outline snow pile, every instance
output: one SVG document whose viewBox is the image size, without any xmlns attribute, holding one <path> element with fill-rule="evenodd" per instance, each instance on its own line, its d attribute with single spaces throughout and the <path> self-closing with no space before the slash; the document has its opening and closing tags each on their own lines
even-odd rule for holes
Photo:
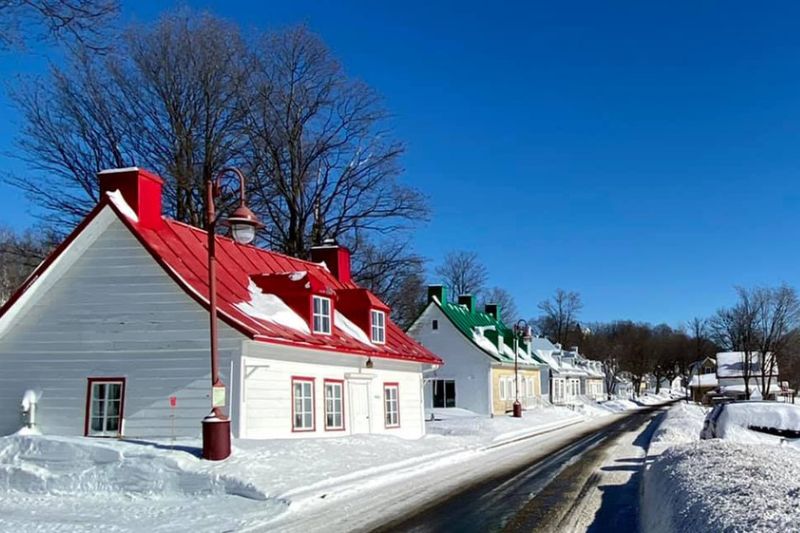
<svg viewBox="0 0 800 533">
<path fill-rule="evenodd" d="M 669 410 L 653 435 L 650 442 L 651 453 L 660 452 L 670 445 L 694 442 L 699 440 L 706 413 L 704 408 L 695 404 L 679 403 Z"/>
<path fill-rule="evenodd" d="M 97 440 L 66 437 L 44 437 L 15 435 L 0 439 L 0 494 L 5 491 L 28 493 L 73 495 L 103 493 L 122 493 L 154 496 L 234 494 L 256 500 L 266 500 L 266 496 L 251 486 L 230 478 L 193 471 L 190 465 L 198 459 L 181 452 L 162 452 L 151 447 L 128 443 L 105 442 Z"/>
<path fill-rule="evenodd" d="M 644 393 L 636 398 L 636 402 L 642 405 L 648 406 L 662 404 L 670 399 L 669 392 L 663 392 L 659 394 Z"/>
<path fill-rule="evenodd" d="M 640 408 L 640 406 L 630 400 L 620 399 L 603 402 L 599 405 L 614 412 L 621 412 L 631 410 L 635 410 Z"/>
<path fill-rule="evenodd" d="M 254 318 L 271 322 L 288 327 L 307 334 L 311 332 L 305 320 L 281 300 L 278 296 L 263 292 L 259 286 L 251 279 L 249 282 L 248 288 L 251 298 L 249 302 L 242 302 L 235 304 L 238 309 L 248 315 Z"/>
<path fill-rule="evenodd" d="M 721 438 L 726 439 L 740 440 L 744 439 L 751 440 L 753 436 L 747 428 L 752 427 L 764 427 L 785 430 L 800 431 L 800 406 L 773 402 L 745 402 L 726 405 L 719 416 L 716 423 L 716 435 Z"/>
<path fill-rule="evenodd" d="M 643 519 L 643 531 L 650 533 L 683 532 L 699 533 L 724 531 L 731 532 L 760 532 L 795 531 L 800 523 L 800 452 L 788 446 L 755 446 L 719 440 L 710 440 L 676 446 L 667 450 L 646 471 L 642 513 Z"/>
</svg>

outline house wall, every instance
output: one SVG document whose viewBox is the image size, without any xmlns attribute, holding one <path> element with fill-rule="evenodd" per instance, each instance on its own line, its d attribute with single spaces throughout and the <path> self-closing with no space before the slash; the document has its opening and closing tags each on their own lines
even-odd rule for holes
<svg viewBox="0 0 800 533">
<path fill-rule="evenodd" d="M 112 212 L 107 207 L 94 219 L 61 257 L 36 283 L 0 323 L 0 434 L 13 433 L 21 427 L 20 402 L 26 389 L 40 390 L 42 394 L 37 411 L 38 427 L 47 434 L 83 435 L 87 400 L 87 377 L 126 377 L 123 431 L 126 437 L 166 437 L 172 435 L 173 419 L 175 435 L 197 437 L 201 432 L 201 419 L 210 411 L 208 313 L 170 278 Z M 223 380 L 230 385 L 231 360 L 238 356 L 244 336 L 220 322 L 220 367 Z M 177 407 L 171 411 L 168 397 L 177 396 Z"/>
<path fill-rule="evenodd" d="M 600 378 L 590 377 L 586 379 L 586 386 L 587 388 L 586 395 L 593 399 L 597 401 L 601 401 L 605 399 L 606 395 L 604 389 L 604 380 Z"/>
<path fill-rule="evenodd" d="M 512 411 L 516 396 L 512 393 L 503 398 L 501 393 L 502 389 L 501 380 L 510 380 L 513 384 L 515 373 L 513 367 L 496 367 L 491 369 L 492 397 L 492 414 L 497 415 L 503 415 Z M 518 371 L 518 377 L 520 385 L 519 398 L 524 407 L 533 407 L 536 403 L 536 399 L 540 397 L 541 393 L 540 382 L 540 374 L 538 369 L 526 369 L 520 368 Z M 534 386 L 533 395 L 528 395 L 523 385 L 523 379 L 532 380 Z"/>
<path fill-rule="evenodd" d="M 420 364 L 373 358 L 373 368 L 365 368 L 366 357 L 292 348 L 247 341 L 241 363 L 241 385 L 243 392 L 239 408 L 242 415 L 242 435 L 248 438 L 285 438 L 334 437 L 353 433 L 354 426 L 349 384 L 355 382 L 367 383 L 369 398 L 369 432 L 408 438 L 418 438 L 424 435 L 423 386 Z M 314 431 L 293 431 L 292 418 L 292 377 L 314 378 Z M 344 430 L 326 430 L 324 384 L 325 379 L 343 381 Z M 399 393 L 399 427 L 386 427 L 385 420 L 383 387 L 385 383 L 397 383 Z"/>
<path fill-rule="evenodd" d="M 445 364 L 433 372 L 426 374 L 426 382 L 424 395 L 425 407 L 431 409 L 433 395 L 430 380 L 437 379 L 455 379 L 456 391 L 456 407 L 467 409 L 482 414 L 489 415 L 492 411 L 490 373 L 491 360 L 488 355 L 479 349 L 458 330 L 436 304 L 431 303 L 407 332 L 411 336 L 442 359 Z M 438 329 L 433 329 L 433 320 L 438 322 Z"/>
<path fill-rule="evenodd" d="M 573 402 L 581 392 L 581 381 L 578 377 L 560 376 L 554 375 L 551 380 L 551 402 L 556 405 L 563 405 Z"/>
</svg>

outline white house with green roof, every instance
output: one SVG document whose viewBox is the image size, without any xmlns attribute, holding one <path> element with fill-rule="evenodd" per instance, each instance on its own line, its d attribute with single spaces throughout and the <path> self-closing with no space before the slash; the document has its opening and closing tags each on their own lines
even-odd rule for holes
<svg viewBox="0 0 800 533">
<path fill-rule="evenodd" d="M 425 376 L 425 408 L 461 408 L 482 414 L 502 415 L 511 411 L 519 389 L 519 399 L 525 409 L 542 403 L 542 371 L 547 366 L 532 354 L 529 345 L 520 339 L 516 352 L 518 371 L 515 379 L 515 340 L 511 329 L 502 322 L 498 304 L 488 304 L 483 311 L 476 309 L 475 298 L 469 295 L 460 295 L 458 303 L 448 302 L 445 286 L 433 285 L 428 288 L 428 305 L 408 330 L 409 335 L 443 360 L 446 364 Z"/>
</svg>

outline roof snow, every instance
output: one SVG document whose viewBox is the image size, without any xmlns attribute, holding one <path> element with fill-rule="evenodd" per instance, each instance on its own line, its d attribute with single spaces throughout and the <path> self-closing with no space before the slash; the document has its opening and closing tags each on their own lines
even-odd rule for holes
<svg viewBox="0 0 800 533">
<path fill-rule="evenodd" d="M 717 354 L 717 376 L 721 378 L 739 377 L 743 377 L 745 365 L 745 352 L 722 352 Z M 758 352 L 753 352 L 750 356 L 749 366 L 751 367 L 750 375 L 756 375 L 761 373 L 761 354 Z M 773 354 L 767 353 L 764 370 L 767 371 Z M 778 368 L 777 363 L 773 363 L 772 376 L 778 376 Z"/>
<path fill-rule="evenodd" d="M 718 386 L 718 380 L 716 374 L 712 373 L 704 374 L 696 375 L 692 376 L 689 386 L 690 388 L 705 387 L 714 387 Z"/>
<path fill-rule="evenodd" d="M 135 222 L 139 222 L 138 216 L 136 213 L 125 200 L 119 190 L 109 191 L 106 194 L 111 201 L 125 217 Z"/>
<path fill-rule="evenodd" d="M 491 340 L 484 336 L 481 332 L 475 331 L 472 337 L 474 342 L 483 349 L 492 354 L 499 357 L 500 355 L 497 347 Z"/>
<path fill-rule="evenodd" d="M 276 295 L 263 292 L 259 286 L 251 279 L 248 286 L 251 298 L 249 302 L 242 302 L 235 304 L 235 307 L 246 314 L 257 319 L 265 320 L 291 328 L 302 332 L 308 334 L 310 330 L 305 320 L 287 305 Z"/>
<path fill-rule="evenodd" d="M 365 332 L 342 314 L 334 309 L 334 325 L 345 333 L 366 345 L 373 346 L 373 344 Z"/>
</svg>

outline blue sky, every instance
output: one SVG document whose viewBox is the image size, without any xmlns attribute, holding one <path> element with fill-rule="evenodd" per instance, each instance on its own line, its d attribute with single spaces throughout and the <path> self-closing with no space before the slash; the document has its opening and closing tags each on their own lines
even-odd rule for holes
<svg viewBox="0 0 800 533">
<path fill-rule="evenodd" d="M 181 2 L 192 7 L 208 8 L 247 27 L 277 27 L 303 22 L 322 36 L 352 75 L 366 81 L 384 96 L 398 136 L 407 143 L 404 180 L 428 195 L 434 217 L 415 234 L 415 248 L 435 264 L 448 248 L 478 251 L 490 272 L 490 283 L 510 290 L 524 315 L 536 315 L 536 304 L 560 287 L 582 293 L 585 320 L 632 319 L 677 324 L 694 316 L 704 316 L 733 299 L 733 285 L 800 283 L 798 233 L 800 222 L 800 35 L 796 28 L 800 5 L 775 2 L 766 7 L 744 2 L 593 2 L 523 3 L 417 2 L 388 3 L 297 1 L 265 4 L 228 0 L 224 2 Z M 31 208 L 15 191 L 0 185 L 0 223 L 21 227 L 32 223 Z M 23 165 L 7 156 L 18 124 L 3 95 L 0 100 L 0 169 L 24 171 Z M 37 54 L 24 55 L 0 55 L 0 74 L 6 79 L 20 72 L 39 72 L 47 62 Z M 167 2 L 124 2 L 123 19 L 154 19 Z"/>
</svg>

